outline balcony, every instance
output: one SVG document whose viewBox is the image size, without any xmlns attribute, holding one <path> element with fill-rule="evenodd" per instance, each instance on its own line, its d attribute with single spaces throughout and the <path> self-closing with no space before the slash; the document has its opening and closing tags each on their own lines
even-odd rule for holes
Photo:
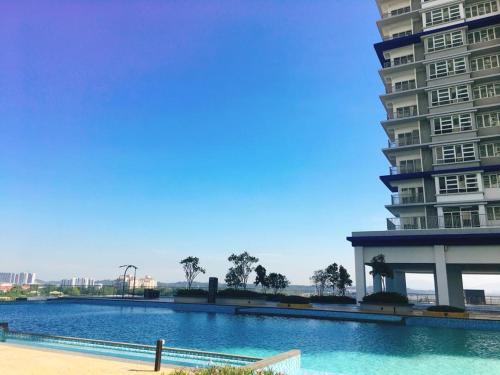
<svg viewBox="0 0 500 375">
<path fill-rule="evenodd" d="M 384 68 L 388 68 L 403 65 L 409 64 L 415 62 L 415 60 L 414 55 L 408 55 L 406 56 L 395 58 L 392 60 L 388 60 L 384 62 Z"/>
<path fill-rule="evenodd" d="M 487 215 L 477 213 L 476 211 L 464 211 L 460 212 L 449 213 L 442 216 L 427 216 L 387 218 L 387 230 L 413 230 L 436 229 L 453 229 L 489 227 L 498 227 L 500 222 L 493 220 L 488 220 Z"/>
<path fill-rule="evenodd" d="M 388 148 L 394 148 L 408 146 L 413 145 L 417 145 L 421 143 L 419 137 L 402 137 L 404 138 L 400 138 L 393 140 L 389 140 L 388 143 Z"/>
<path fill-rule="evenodd" d="M 400 205 L 413 204 L 424 203 L 424 195 L 422 194 L 414 194 L 410 195 L 406 194 L 393 194 L 391 197 L 391 204 L 394 205 Z"/>
<path fill-rule="evenodd" d="M 387 12 L 382 13 L 382 19 L 390 18 L 405 14 L 410 13 L 412 10 L 410 6 L 405 6 L 407 7 L 404 7 Z"/>
<path fill-rule="evenodd" d="M 415 106 L 410 106 L 406 107 L 398 108 L 394 111 L 390 112 L 387 113 L 387 120 L 406 118 L 417 116 L 419 115 L 418 113 L 418 109 L 417 105 L 413 105 Z"/>
<path fill-rule="evenodd" d="M 414 81 L 409 81 L 393 84 L 395 85 L 385 85 L 386 90 L 386 94 L 400 93 L 403 92 L 413 90 L 417 88 L 416 82 L 413 80 Z"/>
<path fill-rule="evenodd" d="M 420 162 L 420 165 L 403 165 L 390 167 L 390 175 L 396 175 L 401 174 L 414 173 L 423 172 L 423 171 L 422 167 Z"/>
</svg>

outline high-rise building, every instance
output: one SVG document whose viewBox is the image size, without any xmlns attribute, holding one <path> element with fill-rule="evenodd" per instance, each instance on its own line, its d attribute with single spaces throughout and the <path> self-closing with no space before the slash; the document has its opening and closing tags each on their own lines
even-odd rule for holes
<svg viewBox="0 0 500 375">
<path fill-rule="evenodd" d="M 35 284 L 36 282 L 36 274 L 34 273 L 30 273 L 22 272 L 18 274 L 16 273 L 7 272 L 3 272 L 1 273 L 0 274 L 0 282 L 10 283 L 18 285 L 24 285 L 29 284 L 27 285 Z"/>
<path fill-rule="evenodd" d="M 93 278 L 81 277 L 74 277 L 70 279 L 65 279 L 61 280 L 61 286 L 72 287 L 85 287 L 83 288 L 91 287 L 95 285 L 95 281 Z"/>
<path fill-rule="evenodd" d="M 394 278 L 388 280 L 387 289 L 406 294 L 405 272 L 434 273 L 437 300 L 440 304 L 464 306 L 462 278 L 463 273 L 500 273 L 500 0 L 376 0 L 382 18 L 377 23 L 383 41 L 374 46 L 381 65 L 380 74 L 386 91 L 380 97 L 388 116 L 381 123 L 389 140 L 383 151 L 390 164 L 390 172 L 380 177 L 382 181 L 393 194 L 387 208 L 393 216 L 387 220 L 387 231 L 367 232 L 355 232 L 349 239 L 355 248 L 357 294 L 359 299 L 366 293 L 365 266 L 374 255 L 383 254 L 394 269 Z M 380 279 L 374 278 L 374 291 L 380 290 Z"/>
</svg>

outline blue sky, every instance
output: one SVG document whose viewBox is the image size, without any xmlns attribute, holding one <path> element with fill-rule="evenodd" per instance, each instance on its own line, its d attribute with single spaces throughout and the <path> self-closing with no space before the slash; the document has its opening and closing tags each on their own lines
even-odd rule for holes
<svg viewBox="0 0 500 375">
<path fill-rule="evenodd" d="M 380 39 L 375 24 L 378 14 L 374 1 L 331 0 L 327 1 L 148 1 L 61 1 L 0 4 L 0 41 L 3 45 L 0 60 L 0 271 L 36 271 L 43 280 L 75 276 L 116 277 L 119 264 L 134 263 L 145 273 L 165 282 L 183 279 L 178 261 L 188 255 L 199 256 L 209 275 L 224 277 L 229 253 L 248 249 L 270 270 L 285 273 L 295 283 L 306 283 L 312 271 L 335 261 L 344 264 L 353 274 L 353 252 L 345 237 L 353 230 L 384 229 L 389 192 L 378 179 L 389 166 L 379 149 L 387 142 L 379 123 L 384 113 L 378 97 L 383 88 L 377 73 L 379 66 L 372 44 Z"/>
</svg>

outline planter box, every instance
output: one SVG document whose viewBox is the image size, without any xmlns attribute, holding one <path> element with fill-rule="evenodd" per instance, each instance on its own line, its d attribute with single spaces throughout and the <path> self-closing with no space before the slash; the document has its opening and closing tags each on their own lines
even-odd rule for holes
<svg viewBox="0 0 500 375">
<path fill-rule="evenodd" d="M 458 318 L 469 318 L 469 313 L 467 312 L 447 312 L 427 311 L 423 311 L 423 316 L 437 317 Z"/>
<path fill-rule="evenodd" d="M 208 297 L 204 297 L 200 296 L 199 297 L 193 296 L 174 296 L 174 303 L 183 303 L 200 304 L 204 304 L 208 303 Z"/>
<path fill-rule="evenodd" d="M 293 303 L 278 303 L 278 307 L 292 308 L 301 309 L 308 308 L 312 308 L 312 304 L 308 303 L 303 304 Z"/>
<path fill-rule="evenodd" d="M 264 299 L 254 299 L 238 298 L 220 297 L 216 297 L 216 304 L 223 305 L 231 305 L 252 306 L 261 306 L 266 304 L 266 300 Z"/>
<path fill-rule="evenodd" d="M 413 308 L 413 304 L 394 304 L 386 303 L 360 302 L 360 306 L 362 310 L 369 311 L 380 312 L 390 314 L 408 314 L 412 312 Z"/>
</svg>

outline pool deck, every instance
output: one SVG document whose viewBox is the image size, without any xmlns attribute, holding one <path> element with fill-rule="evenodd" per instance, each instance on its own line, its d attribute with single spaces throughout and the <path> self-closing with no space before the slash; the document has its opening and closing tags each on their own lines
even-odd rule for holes
<svg viewBox="0 0 500 375">
<path fill-rule="evenodd" d="M 121 359 L 112 359 L 108 357 L 50 349 L 34 348 L 26 346 L 7 343 L 0 343 L 0 374 L 30 375 L 103 375 L 146 374 L 150 373 L 165 375 L 172 373 L 174 368 L 163 366 L 160 372 L 153 372 L 153 364 L 144 362 Z"/>
</svg>

